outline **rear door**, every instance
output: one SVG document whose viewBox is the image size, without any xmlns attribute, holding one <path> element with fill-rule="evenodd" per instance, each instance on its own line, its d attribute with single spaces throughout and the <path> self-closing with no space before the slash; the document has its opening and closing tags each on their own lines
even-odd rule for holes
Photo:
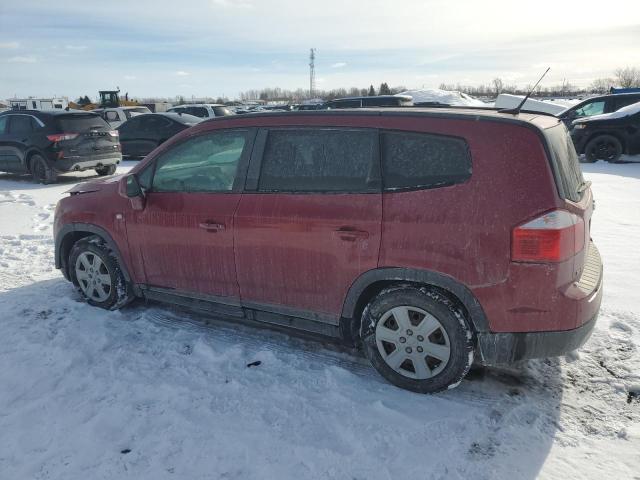
<svg viewBox="0 0 640 480">
<path fill-rule="evenodd" d="M 380 238 L 382 205 L 378 153 L 377 130 L 337 128 L 288 128 L 263 130 L 259 133 L 251 163 L 246 189 L 238 207 L 235 219 L 235 251 L 239 285 L 243 305 L 337 325 L 345 296 L 350 286 L 360 274 L 377 266 Z"/>
<path fill-rule="evenodd" d="M 202 295 L 225 302 L 238 302 L 239 295 L 233 252 L 234 215 L 240 198 L 254 133 L 250 130 L 221 130 L 192 137 L 172 147 L 155 160 L 155 172 L 146 195 L 146 205 L 142 211 L 131 210 L 127 214 L 126 223 L 130 249 L 143 260 L 147 286 L 154 288 L 170 289 L 189 295 Z"/>
</svg>

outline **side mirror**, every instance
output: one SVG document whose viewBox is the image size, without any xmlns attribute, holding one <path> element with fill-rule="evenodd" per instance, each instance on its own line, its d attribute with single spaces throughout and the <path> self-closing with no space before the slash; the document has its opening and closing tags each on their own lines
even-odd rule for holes
<svg viewBox="0 0 640 480">
<path fill-rule="evenodd" d="M 146 196 L 144 190 L 140 184 L 136 175 L 134 173 L 127 175 L 120 180 L 119 188 L 118 188 L 120 196 L 127 198 L 131 201 L 131 205 L 134 210 L 140 210 L 144 209 L 146 201 Z"/>
</svg>

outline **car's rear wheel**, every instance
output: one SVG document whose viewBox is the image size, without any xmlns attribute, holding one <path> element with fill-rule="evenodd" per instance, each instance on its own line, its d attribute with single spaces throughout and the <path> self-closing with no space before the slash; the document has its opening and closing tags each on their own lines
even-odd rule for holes
<svg viewBox="0 0 640 480">
<path fill-rule="evenodd" d="M 117 166 L 114 164 L 110 165 L 96 168 L 95 170 L 99 176 L 102 176 L 113 175 L 116 171 Z"/>
<path fill-rule="evenodd" d="M 432 290 L 410 286 L 401 286 L 381 292 L 367 307 L 362 317 L 361 336 L 366 354 L 373 366 L 383 377 L 396 386 L 419 393 L 434 393 L 457 385 L 467 373 L 473 361 L 473 347 L 471 331 L 462 314 L 447 297 Z"/>
<path fill-rule="evenodd" d="M 71 280 L 88 303 L 101 308 L 110 309 L 120 308 L 130 302 L 134 297 L 130 287 L 125 278 L 117 259 L 107 245 L 97 236 L 89 236 L 78 241 L 71 250 L 69 258 L 69 272 Z"/>
<path fill-rule="evenodd" d="M 617 162 L 622 154 L 623 150 L 621 142 L 615 137 L 611 135 L 599 135 L 588 142 L 585 148 L 585 159 L 590 163 L 594 162 L 600 159 L 612 162 Z"/>
<path fill-rule="evenodd" d="M 45 184 L 57 183 L 57 176 L 54 170 L 48 165 L 43 157 L 35 153 L 31 158 L 29 162 L 30 171 L 35 182 Z"/>
</svg>

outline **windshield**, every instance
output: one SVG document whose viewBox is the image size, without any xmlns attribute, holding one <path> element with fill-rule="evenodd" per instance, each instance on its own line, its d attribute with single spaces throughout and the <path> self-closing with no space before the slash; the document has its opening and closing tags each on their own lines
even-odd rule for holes
<svg viewBox="0 0 640 480">
<path fill-rule="evenodd" d="M 575 148 L 564 124 L 560 123 L 561 124 L 545 130 L 544 133 L 551 151 L 552 159 L 555 165 L 555 169 L 556 182 L 563 192 L 565 198 L 577 202 L 582 198 L 584 180 Z"/>
</svg>

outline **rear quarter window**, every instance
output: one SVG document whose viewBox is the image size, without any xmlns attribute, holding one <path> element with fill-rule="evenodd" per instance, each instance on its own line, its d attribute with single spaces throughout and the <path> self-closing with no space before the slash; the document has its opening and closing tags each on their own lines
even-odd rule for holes
<svg viewBox="0 0 640 480">
<path fill-rule="evenodd" d="M 464 139 L 424 133 L 404 132 L 381 132 L 381 147 L 383 182 L 384 190 L 432 188 L 462 183 L 471 177 L 472 171 L 472 163 L 468 145 Z"/>
<path fill-rule="evenodd" d="M 584 183 L 584 181 L 577 154 L 572 141 L 563 123 L 557 125 L 543 131 L 547 141 L 554 166 L 554 174 L 556 182 L 562 196 L 567 199 L 576 202 L 580 201 L 582 197 L 581 187 Z"/>
</svg>

